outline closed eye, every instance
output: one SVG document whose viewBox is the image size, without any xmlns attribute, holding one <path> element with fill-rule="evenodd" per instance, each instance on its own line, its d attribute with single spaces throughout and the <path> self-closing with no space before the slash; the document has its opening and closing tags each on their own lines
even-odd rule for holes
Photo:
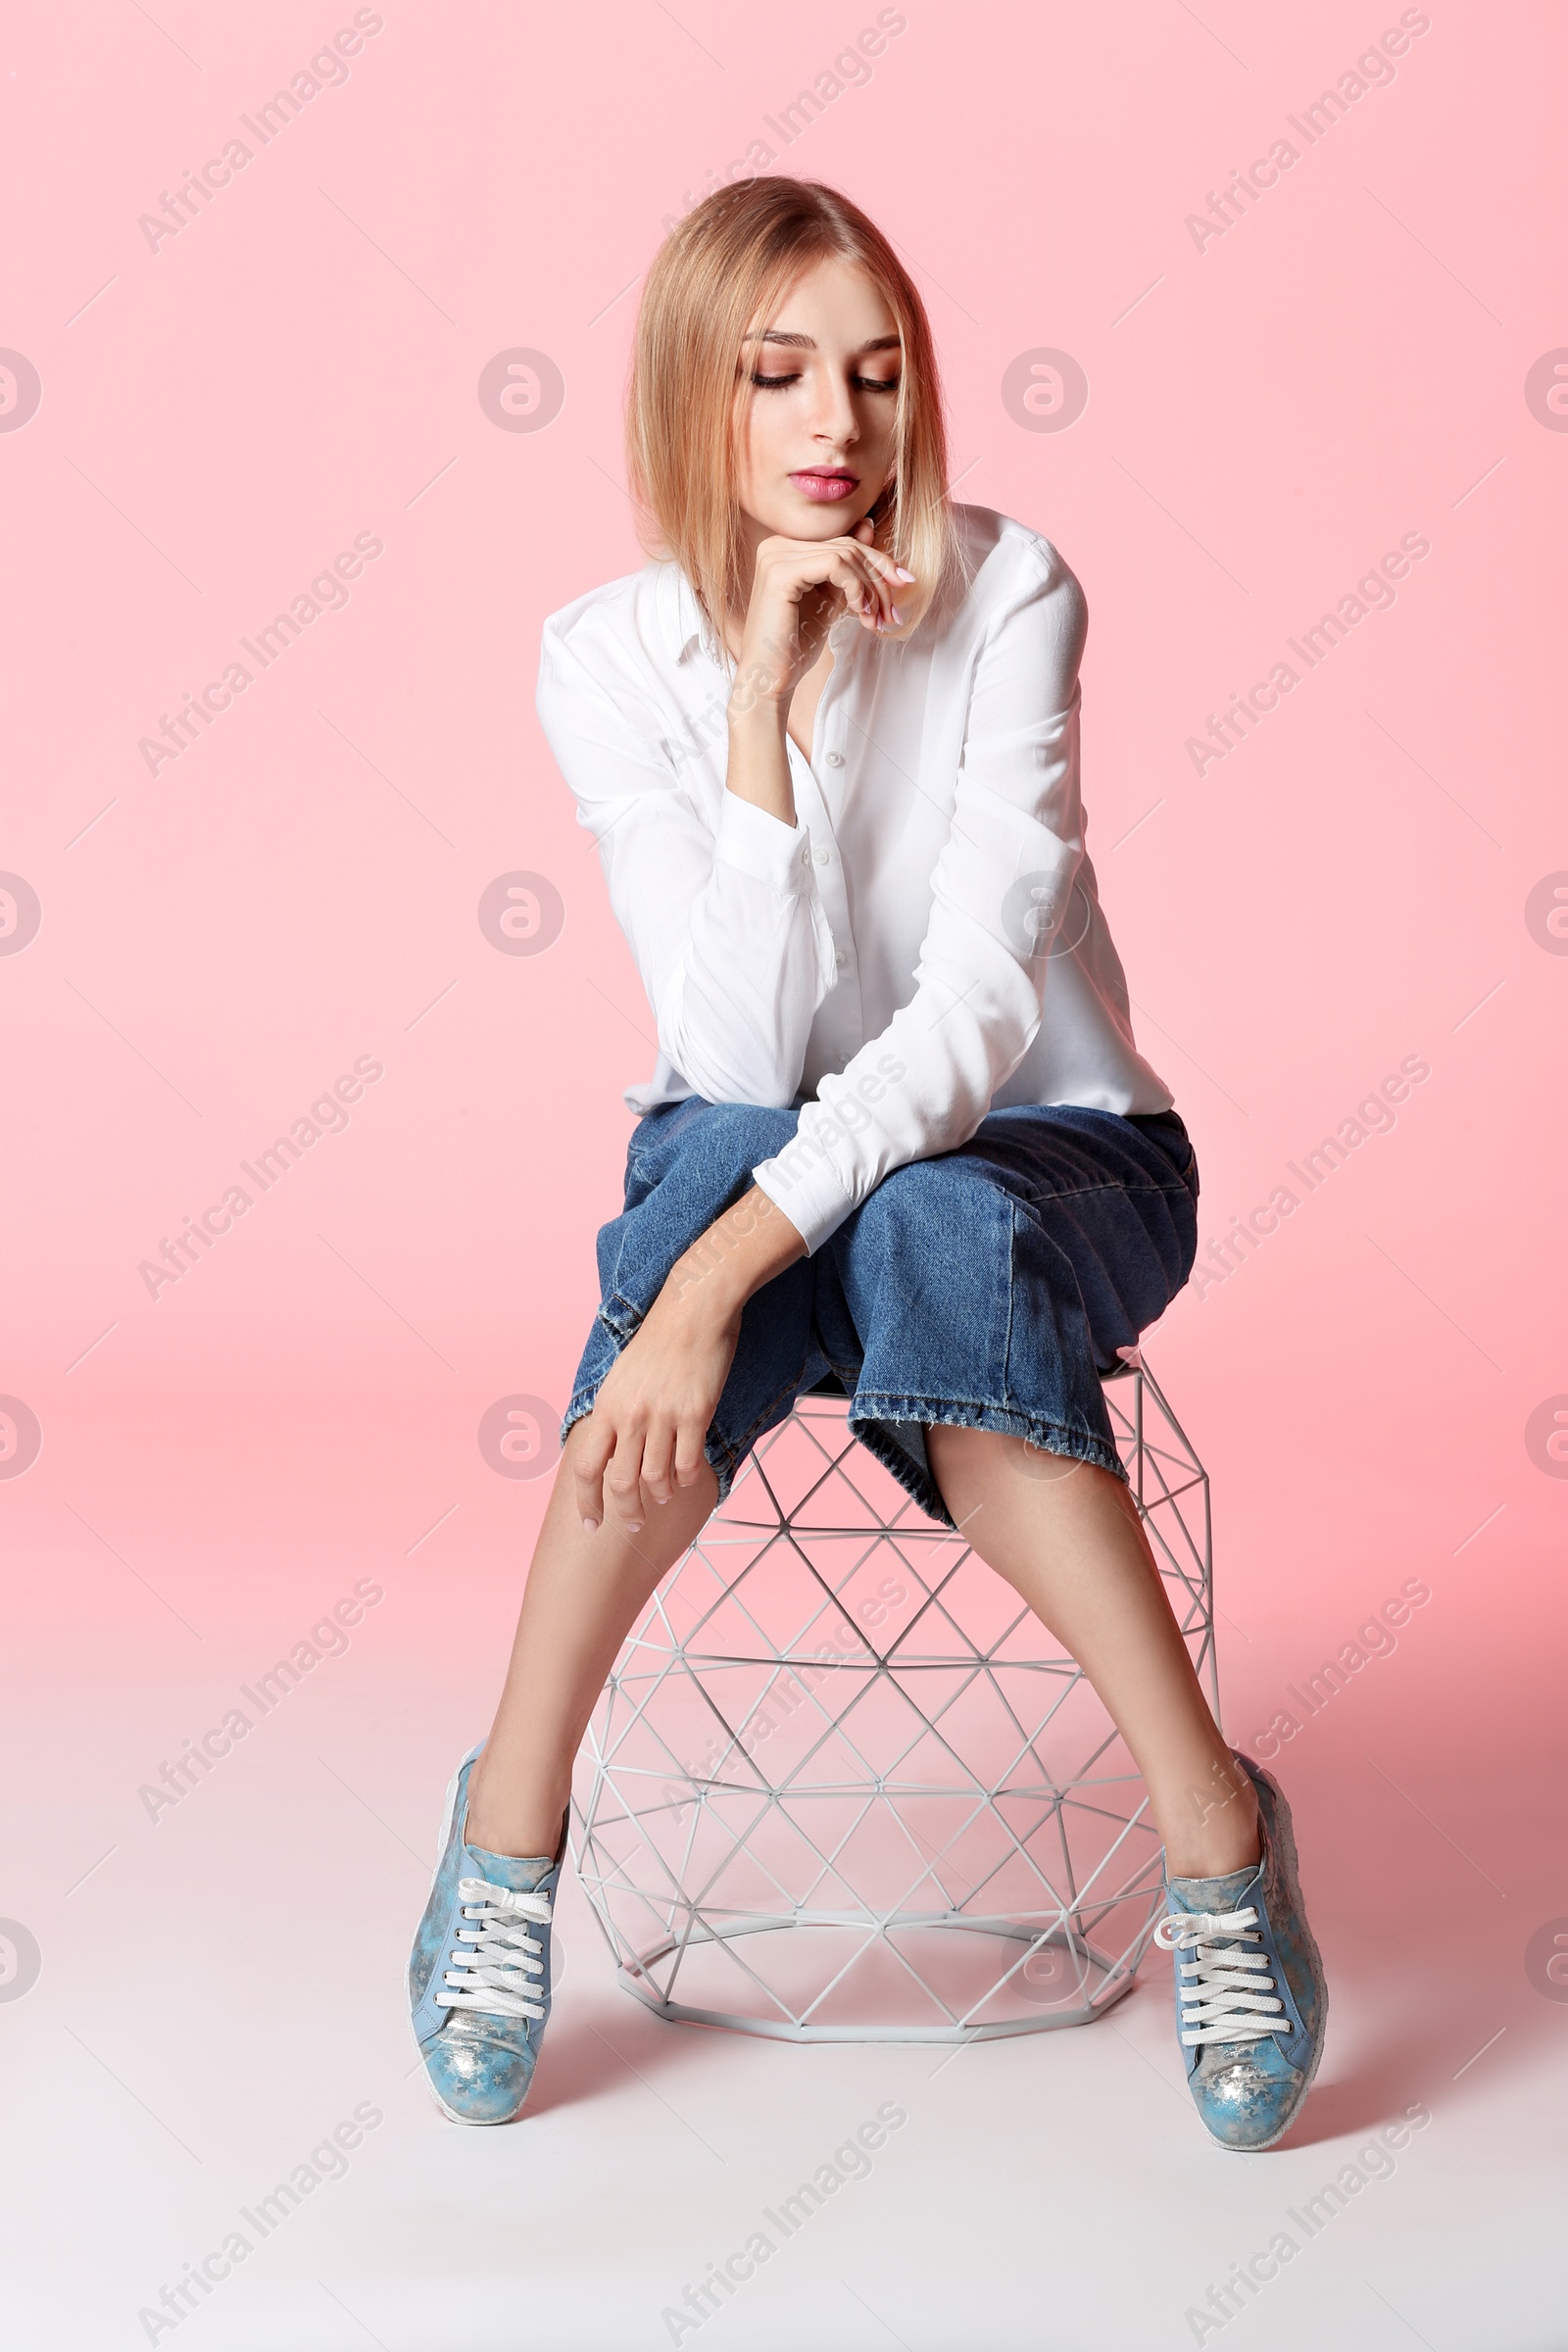
<svg viewBox="0 0 1568 2352">
<path fill-rule="evenodd" d="M 802 380 L 798 372 L 779 375 L 768 375 L 752 371 L 750 381 L 760 389 L 769 390 L 786 388 Z M 896 393 L 899 388 L 899 379 L 884 380 L 857 376 L 850 379 L 855 388 L 873 392 Z"/>
</svg>

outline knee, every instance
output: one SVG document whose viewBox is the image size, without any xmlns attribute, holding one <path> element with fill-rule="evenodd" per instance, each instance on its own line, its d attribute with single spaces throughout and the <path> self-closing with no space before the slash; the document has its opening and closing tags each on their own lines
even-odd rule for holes
<svg viewBox="0 0 1568 2352">
<path fill-rule="evenodd" d="M 956 1153 L 910 1162 L 890 1172 L 870 1195 L 859 1212 L 861 1221 L 886 1236 L 910 1236 L 929 1248 L 970 1242 L 1000 1210 L 1010 1215 L 1010 1204 L 1004 1192 L 980 1165 Z"/>
<path fill-rule="evenodd" d="M 637 1174 L 644 1193 L 653 1191 L 678 1172 L 683 1183 L 694 1186 L 698 1195 L 722 1200 L 759 1164 L 775 1155 L 796 1133 L 798 1111 L 738 1102 L 713 1103 L 693 1096 L 662 1114 L 653 1134 L 633 1146 Z"/>
<path fill-rule="evenodd" d="M 773 1156 L 796 1135 L 798 1110 L 738 1102 L 705 1103 L 697 1125 L 701 1148 L 740 1172 Z"/>
</svg>

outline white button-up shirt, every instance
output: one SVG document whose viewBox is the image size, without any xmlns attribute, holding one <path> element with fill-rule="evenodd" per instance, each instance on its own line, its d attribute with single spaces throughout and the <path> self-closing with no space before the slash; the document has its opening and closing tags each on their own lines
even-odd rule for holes
<svg viewBox="0 0 1568 2352">
<path fill-rule="evenodd" d="M 690 584 L 674 563 L 657 563 L 582 596 L 545 621 L 536 704 L 547 739 L 599 848 L 614 912 L 631 948 L 656 1020 L 660 1054 L 652 1078 L 623 1097 L 637 1114 L 695 1093 L 710 1101 L 801 1107 L 796 1137 L 753 1175 L 815 1250 L 892 1169 L 964 1144 L 992 1107 L 1061 1102 L 1145 1114 L 1173 1106 L 1172 1093 L 1135 1050 L 1124 974 L 1098 902 L 1079 791 L 1079 678 L 1087 610 L 1079 583 L 1052 545 L 1026 526 L 982 507 L 955 509 L 974 577 L 903 645 L 878 639 L 847 615 L 830 632 L 834 660 L 815 713 L 810 760 L 786 739 L 798 819 L 794 828 L 726 791 L 728 674 L 708 640 Z"/>
</svg>

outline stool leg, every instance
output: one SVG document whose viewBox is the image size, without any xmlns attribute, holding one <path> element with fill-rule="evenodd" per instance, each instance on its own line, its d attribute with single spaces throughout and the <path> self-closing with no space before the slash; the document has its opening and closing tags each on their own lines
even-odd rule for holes
<svg viewBox="0 0 1568 2352">
<path fill-rule="evenodd" d="M 675 1490 L 667 1503 L 653 1508 L 643 1529 L 632 1538 L 612 1518 L 592 1535 L 582 1527 L 573 1489 L 574 1448 L 585 1443 L 591 1417 L 575 1424 L 568 1436 L 532 1558 L 506 1681 L 491 1732 L 469 1781 L 468 1842 L 502 1854 L 531 1855 L 553 1852 L 569 1794 L 573 1761 L 600 1693 L 631 1626 L 655 1590 L 699 1533 L 716 1502 L 717 1481 L 706 1461 L 697 1485 Z"/>
<path fill-rule="evenodd" d="M 1217 1876 L 1257 1862 L 1256 1801 L 1211 1713 L 1175 1619 L 1133 1500 L 1121 1481 L 1098 1466 L 1046 1453 L 1003 1433 L 937 1425 L 926 1430 L 928 1456 L 945 1501 L 975 1552 L 1004 1578 L 1079 1663 L 1118 1729 L 1148 1788 L 1152 1814 L 1165 1845 L 1168 1870 L 1183 1876 Z"/>
</svg>

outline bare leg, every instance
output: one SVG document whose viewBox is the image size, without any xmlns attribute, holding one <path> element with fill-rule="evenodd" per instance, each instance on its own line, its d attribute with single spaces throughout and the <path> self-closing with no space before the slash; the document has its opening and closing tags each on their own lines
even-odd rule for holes
<svg viewBox="0 0 1568 2352">
<path fill-rule="evenodd" d="M 636 1536 L 625 1533 L 613 1509 L 595 1533 L 584 1529 L 573 1484 L 574 1460 L 591 1423 L 584 1418 L 569 1433 L 531 1563 L 506 1683 L 491 1733 L 469 1782 L 467 1842 L 497 1853 L 526 1856 L 554 1853 L 568 1797 L 573 1761 L 610 1670 L 638 1612 L 706 1522 L 717 1499 L 717 1479 L 705 1459 L 696 1485 L 674 1488 L 667 1502 L 650 1507 Z"/>
<path fill-rule="evenodd" d="M 1041 1451 L 1002 1433 L 938 1425 L 926 1429 L 928 1455 L 940 1492 L 976 1553 L 1008 1582 L 1081 1666 L 1111 1716 L 1143 1777 L 1172 1876 L 1221 1875 L 1254 1864 L 1259 1854 L 1255 1798 L 1213 1719 L 1172 1612 L 1132 1497 L 1124 1485 L 1104 1469 Z"/>
</svg>

